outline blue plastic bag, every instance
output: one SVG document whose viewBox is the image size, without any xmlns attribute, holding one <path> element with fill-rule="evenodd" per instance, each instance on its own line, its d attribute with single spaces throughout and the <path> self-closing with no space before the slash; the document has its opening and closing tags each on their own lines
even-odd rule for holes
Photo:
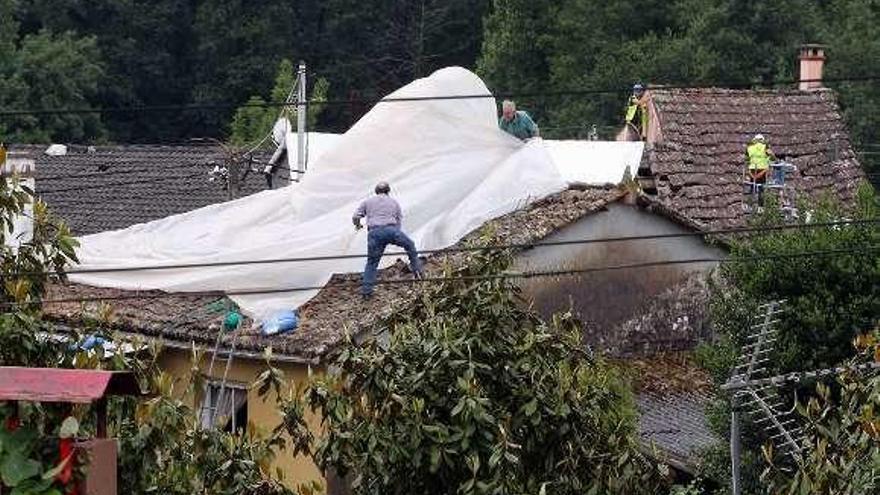
<svg viewBox="0 0 880 495">
<path fill-rule="evenodd" d="M 283 311 L 276 313 L 262 321 L 261 334 L 265 336 L 269 336 L 286 333 L 292 331 L 298 327 L 298 315 L 293 311 Z"/>
<path fill-rule="evenodd" d="M 70 345 L 69 347 L 71 351 L 81 350 L 86 351 L 90 350 L 98 346 L 104 346 L 107 342 L 103 337 L 93 334 L 86 337 L 81 343 L 75 343 Z"/>
</svg>

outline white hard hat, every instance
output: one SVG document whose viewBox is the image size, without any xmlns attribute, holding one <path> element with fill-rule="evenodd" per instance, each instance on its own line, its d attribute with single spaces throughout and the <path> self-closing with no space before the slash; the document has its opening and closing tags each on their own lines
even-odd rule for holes
<svg viewBox="0 0 880 495">
<path fill-rule="evenodd" d="M 759 133 L 754 136 L 754 140 L 758 141 L 762 141 L 765 139 L 763 135 Z"/>
</svg>

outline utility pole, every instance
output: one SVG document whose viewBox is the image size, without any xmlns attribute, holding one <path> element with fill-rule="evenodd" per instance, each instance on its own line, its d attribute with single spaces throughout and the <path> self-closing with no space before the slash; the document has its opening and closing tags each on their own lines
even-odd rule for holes
<svg viewBox="0 0 880 495">
<path fill-rule="evenodd" d="M 740 420 L 739 404 L 737 398 L 734 396 L 732 403 L 730 434 L 731 435 L 730 442 L 732 486 L 732 495 L 742 495 L 741 476 L 741 443 Z"/>
<path fill-rule="evenodd" d="M 300 180 L 306 169 L 307 160 L 306 139 L 307 106 L 306 95 L 306 67 L 305 63 L 301 61 L 298 67 L 297 114 L 297 162 L 296 179 L 294 179 L 294 173 L 290 174 L 292 182 Z"/>
</svg>

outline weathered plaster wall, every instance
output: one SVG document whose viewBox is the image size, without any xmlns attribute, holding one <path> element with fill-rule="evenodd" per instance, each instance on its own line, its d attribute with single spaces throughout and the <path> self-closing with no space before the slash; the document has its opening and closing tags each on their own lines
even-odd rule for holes
<svg viewBox="0 0 880 495">
<path fill-rule="evenodd" d="M 696 302 L 701 309 L 706 305 L 700 298 L 705 291 L 705 283 L 691 281 L 696 277 L 709 272 L 716 266 L 716 262 L 676 264 L 594 272 L 582 275 L 527 279 L 520 283 L 524 293 L 537 311 L 547 318 L 555 312 L 571 310 L 587 324 L 586 341 L 607 350 L 623 352 L 621 338 L 624 333 L 636 338 L 636 334 L 650 325 L 631 323 L 656 304 L 658 296 L 665 293 L 665 299 L 676 298 L 675 287 L 685 287 L 679 295 L 689 301 L 671 301 L 684 303 Z M 725 256 L 724 251 L 706 244 L 697 236 L 647 240 L 621 241 L 589 244 L 539 247 L 520 254 L 515 261 L 516 269 L 526 271 L 573 269 L 692 259 L 718 258 Z M 688 230 L 662 217 L 623 203 L 613 203 L 604 211 L 597 212 L 549 236 L 545 241 L 560 241 L 684 233 Z M 674 318 L 676 313 L 674 304 L 662 317 Z M 625 332 L 616 328 L 628 322 L 628 328 Z M 645 335 L 649 339 L 661 339 L 663 335 Z M 662 308 L 670 308 L 669 300 Z"/>
</svg>

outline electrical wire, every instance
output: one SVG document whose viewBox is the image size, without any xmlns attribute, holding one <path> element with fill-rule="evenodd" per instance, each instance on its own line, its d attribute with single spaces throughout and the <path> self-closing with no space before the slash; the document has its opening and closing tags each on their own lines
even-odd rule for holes
<svg viewBox="0 0 880 495">
<path fill-rule="evenodd" d="M 179 112 L 213 110 L 224 110 L 254 107 L 261 108 L 289 106 L 289 102 L 281 102 L 244 103 L 222 102 L 203 104 L 175 105 L 149 105 L 129 107 L 78 108 L 56 109 L 21 109 L 0 111 L 0 117 L 12 117 L 30 115 L 134 113 L 173 111 Z M 433 101 L 497 98 L 539 98 L 569 96 L 586 96 L 602 94 L 619 94 L 629 91 L 629 87 L 614 87 L 616 88 L 567 90 L 536 92 L 500 92 L 496 95 L 487 93 L 483 94 L 448 95 L 412 97 L 346 99 L 342 100 L 306 101 L 306 107 L 313 104 L 332 105 L 372 104 L 381 103 Z M 880 76 L 863 76 L 802 80 L 783 80 L 765 83 L 719 82 L 701 84 L 659 85 L 647 88 L 652 90 L 702 89 L 720 87 L 732 89 L 765 88 L 813 82 L 829 83 L 842 82 L 865 82 L 880 81 Z"/>
<path fill-rule="evenodd" d="M 666 234 L 660 234 L 552 241 L 541 241 L 526 243 L 512 243 L 477 246 L 454 247 L 417 251 L 420 256 L 430 255 L 514 250 L 518 251 L 543 247 L 552 247 L 652 240 L 665 240 L 678 238 L 705 237 L 796 230 L 811 230 L 823 228 L 880 224 L 880 219 L 865 219 L 805 224 L 789 224 L 753 227 L 739 227 Z M 107 273 L 118 273 L 175 269 L 210 268 L 233 266 L 272 264 L 280 264 L 366 258 L 368 254 L 351 254 L 253 260 L 226 261 L 176 264 L 170 265 L 147 265 L 123 267 L 72 269 L 63 273 L 67 275 Z M 60 274 L 56 271 L 19 271 L 8 272 L 6 276 L 46 276 Z M 404 256 L 406 252 L 384 252 L 383 257 Z"/>
<path fill-rule="evenodd" d="M 880 251 L 880 246 L 872 246 L 867 248 L 851 249 L 823 250 L 738 257 L 734 258 L 693 258 L 677 260 L 667 260 L 571 269 L 524 272 L 506 272 L 494 275 L 485 275 L 387 279 L 375 281 L 377 285 L 387 285 L 459 282 L 472 282 L 514 279 L 527 279 L 548 277 L 578 276 L 592 273 L 666 266 L 713 263 L 726 264 L 754 262 L 773 260 L 874 253 Z M 247 295 L 262 295 L 319 290 L 330 287 L 360 287 L 360 282 L 352 280 L 345 280 L 337 282 L 332 281 L 320 286 L 304 286 L 270 289 L 256 289 L 225 291 L 200 291 L 169 293 L 165 292 L 153 292 L 149 294 L 135 293 L 101 296 L 48 299 L 37 301 L 1 303 L 0 307 L 15 307 L 45 304 L 80 303 L 106 301 L 162 299 L 172 297 L 217 297 Z"/>
</svg>

